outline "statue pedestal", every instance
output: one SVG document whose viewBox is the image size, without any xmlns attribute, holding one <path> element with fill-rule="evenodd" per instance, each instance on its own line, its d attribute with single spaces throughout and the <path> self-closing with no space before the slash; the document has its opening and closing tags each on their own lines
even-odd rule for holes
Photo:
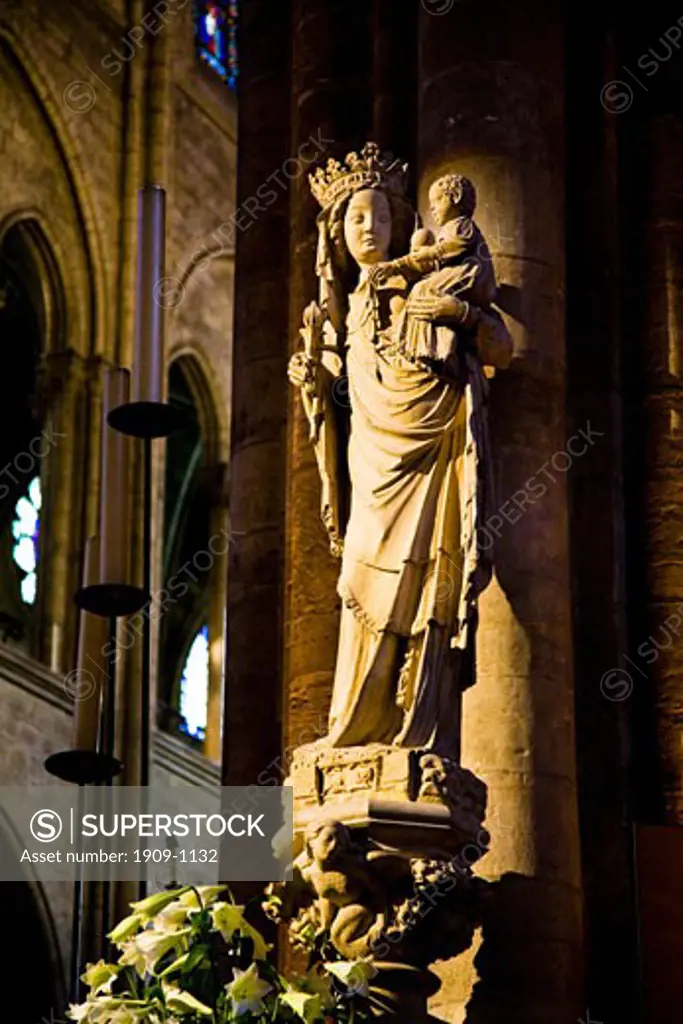
<svg viewBox="0 0 683 1024">
<path fill-rule="evenodd" d="M 480 857 L 487 851 L 489 838 L 482 825 L 486 809 L 486 785 L 473 774 L 446 758 L 423 750 L 410 750 L 377 744 L 361 747 L 335 748 L 312 744 L 295 750 L 287 784 L 294 787 L 295 850 L 301 850 L 305 832 L 325 822 L 338 821 L 354 830 L 362 829 L 370 839 L 409 855 L 440 859 L 451 858 L 470 845 L 480 848 Z"/>
<path fill-rule="evenodd" d="M 489 836 L 482 824 L 486 809 L 486 786 L 476 776 L 448 759 L 425 750 L 410 750 L 377 744 L 352 748 L 334 748 L 318 743 L 296 749 L 288 782 L 294 789 L 295 858 L 292 882 L 270 887 L 271 904 L 265 908 L 275 920 L 289 922 L 292 943 L 307 949 L 324 937 L 345 961 L 370 960 L 378 972 L 369 982 L 369 1000 L 378 1019 L 409 1024 L 427 1024 L 434 1019 L 428 1015 L 427 999 L 439 989 L 438 979 L 427 969 L 433 961 L 457 956 L 470 946 L 480 917 L 480 901 L 485 884 L 471 874 L 471 865 L 487 852 Z"/>
</svg>

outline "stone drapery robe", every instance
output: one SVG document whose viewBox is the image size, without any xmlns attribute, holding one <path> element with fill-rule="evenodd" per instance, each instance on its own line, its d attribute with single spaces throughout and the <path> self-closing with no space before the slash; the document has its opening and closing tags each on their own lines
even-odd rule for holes
<svg viewBox="0 0 683 1024">
<path fill-rule="evenodd" d="M 462 354 L 433 367 L 404 357 L 391 341 L 387 297 L 363 281 L 349 298 L 344 360 L 350 409 L 350 432 L 346 456 L 350 486 L 350 508 L 347 522 L 341 505 L 348 485 L 336 429 L 343 411 L 338 401 L 340 360 L 327 359 L 334 372 L 324 378 L 322 424 L 315 446 L 323 483 L 323 515 L 334 544 L 343 536 L 342 563 L 338 586 L 343 609 L 327 742 L 340 747 L 378 742 L 433 749 L 447 756 L 458 757 L 460 691 L 470 680 L 477 596 L 489 580 L 490 568 L 486 554 L 477 543 L 477 531 L 485 516 L 489 466 L 485 411 L 487 384 L 477 357 Z M 384 320 L 378 306 L 386 305 Z"/>
</svg>

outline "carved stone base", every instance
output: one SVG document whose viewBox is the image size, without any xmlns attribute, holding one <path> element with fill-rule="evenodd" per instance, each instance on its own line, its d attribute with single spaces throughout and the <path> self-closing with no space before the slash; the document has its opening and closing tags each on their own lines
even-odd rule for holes
<svg viewBox="0 0 683 1024">
<path fill-rule="evenodd" d="M 486 785 L 472 773 L 443 757 L 423 750 L 413 750 L 381 745 L 341 748 L 312 744 L 295 750 L 288 781 L 294 788 L 294 822 L 297 852 L 302 849 L 305 832 L 327 821 L 337 821 L 354 830 L 362 829 L 370 839 L 408 855 L 433 859 L 449 858 L 470 844 L 473 848 L 469 864 L 477 859 L 474 847 L 479 848 L 481 857 L 487 850 L 488 836 L 482 826 L 486 808 Z"/>
<path fill-rule="evenodd" d="M 487 852 L 489 836 L 482 826 L 486 809 L 486 785 L 454 762 L 430 752 L 379 745 L 338 749 L 314 743 L 295 751 L 288 782 L 294 789 L 294 823 L 297 853 L 291 882 L 271 885 L 264 909 L 274 920 L 288 923 L 292 944 L 313 953 L 330 943 L 344 960 L 370 960 L 378 971 L 370 983 L 370 1002 L 377 1019 L 412 1024 L 433 1024 L 426 1001 L 438 988 L 438 980 L 427 969 L 433 961 L 459 955 L 471 945 L 475 929 L 481 920 L 481 903 L 487 884 L 473 876 L 470 866 Z"/>
</svg>

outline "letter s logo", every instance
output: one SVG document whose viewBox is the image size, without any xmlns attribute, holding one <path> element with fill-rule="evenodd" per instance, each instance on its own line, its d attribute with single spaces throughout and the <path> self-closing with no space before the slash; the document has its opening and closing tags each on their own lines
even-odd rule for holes
<svg viewBox="0 0 683 1024">
<path fill-rule="evenodd" d="M 58 838 L 62 831 L 63 825 L 61 818 L 55 811 L 48 809 L 44 809 L 35 813 L 31 819 L 30 824 L 30 830 L 35 839 L 41 842 L 52 842 Z"/>
</svg>

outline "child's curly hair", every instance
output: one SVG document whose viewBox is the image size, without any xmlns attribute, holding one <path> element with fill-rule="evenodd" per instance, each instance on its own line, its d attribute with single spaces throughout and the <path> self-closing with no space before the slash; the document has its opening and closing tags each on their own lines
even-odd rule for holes
<svg viewBox="0 0 683 1024">
<path fill-rule="evenodd" d="M 472 217 L 475 211 L 477 198 L 475 187 L 469 178 L 459 174 L 451 173 L 436 179 L 431 188 L 447 196 L 458 211 L 465 216 Z"/>
</svg>

